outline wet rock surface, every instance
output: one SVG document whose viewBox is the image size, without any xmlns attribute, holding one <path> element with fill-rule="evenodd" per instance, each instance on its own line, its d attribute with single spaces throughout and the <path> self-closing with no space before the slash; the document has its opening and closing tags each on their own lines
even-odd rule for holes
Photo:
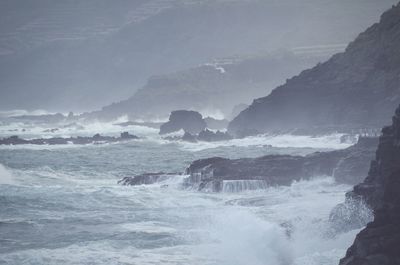
<svg viewBox="0 0 400 265">
<path fill-rule="evenodd" d="M 400 106 L 396 111 L 395 115 L 392 120 L 392 125 L 383 129 L 382 134 L 380 138 L 375 160 L 372 161 L 368 175 L 364 182 L 355 186 L 352 192 L 348 192 L 346 201 L 353 200 L 358 200 L 366 203 L 374 211 L 374 220 L 370 223 L 357 236 L 353 244 L 348 250 L 345 258 L 341 260 L 340 265 L 393 265 L 400 264 L 400 190 Z"/>
<path fill-rule="evenodd" d="M 179 173 L 169 173 L 160 172 L 156 173 L 145 173 L 143 174 L 130 177 L 125 177 L 119 181 L 118 180 L 118 184 L 127 185 L 134 185 L 132 186 L 139 185 L 148 185 L 167 180 L 173 176 L 179 175 Z"/>
<path fill-rule="evenodd" d="M 169 136 L 163 137 L 163 139 L 173 141 L 183 141 L 192 143 L 203 142 L 215 142 L 232 140 L 233 138 L 228 132 L 214 131 L 216 132 L 206 129 L 197 134 L 192 134 L 188 132 L 185 132 L 183 136 Z"/>
<path fill-rule="evenodd" d="M 94 136 L 90 137 L 79 137 L 81 136 L 76 137 L 62 138 L 63 137 L 44 138 L 32 139 L 28 140 L 20 138 L 17 136 L 13 136 L 6 138 L 0 139 L 0 145 L 23 145 L 27 144 L 38 145 L 55 145 L 76 144 L 81 145 L 85 144 L 102 143 L 109 143 L 118 142 L 135 139 L 139 139 L 140 138 L 127 132 L 122 132 L 119 137 L 103 136 L 99 134 L 95 134 Z"/>
<path fill-rule="evenodd" d="M 205 130 L 200 132 L 197 138 L 200 141 L 212 142 L 219 141 L 225 141 L 233 139 L 233 137 L 229 134 L 225 132 L 218 131 L 214 132 L 207 129 Z"/>
<path fill-rule="evenodd" d="M 337 182 L 355 184 L 361 182 L 363 177 L 367 174 L 368 165 L 374 156 L 377 144 L 377 138 L 360 138 L 358 143 L 346 149 L 327 152 L 319 152 L 304 156 L 278 155 L 272 155 L 256 158 L 230 159 L 218 157 L 196 160 L 186 169 L 183 187 L 204 191 L 216 192 L 242 190 L 250 190 L 278 185 L 289 185 L 296 180 L 307 179 L 317 176 L 334 176 Z M 127 178 L 120 181 L 120 184 L 131 185 L 153 184 L 162 180 L 166 177 L 176 175 L 176 173 L 151 173 Z"/>
<path fill-rule="evenodd" d="M 190 176 L 187 183 L 198 184 L 200 190 L 206 186 L 215 187 L 211 189 L 218 192 L 221 185 L 217 183 L 229 180 L 263 180 L 269 185 L 289 185 L 295 180 L 308 179 L 315 176 L 332 176 L 340 183 L 353 184 L 360 183 L 367 172 L 370 161 L 374 156 L 377 144 L 377 138 L 360 138 L 358 143 L 346 149 L 327 152 L 319 152 L 304 156 L 276 155 L 270 155 L 258 158 L 228 159 L 217 157 L 194 161 L 187 169 L 186 173 Z"/>
<path fill-rule="evenodd" d="M 165 123 L 160 126 L 160 135 L 176 132 L 182 130 L 191 134 L 197 134 L 206 129 L 207 125 L 203 118 L 201 114 L 195 111 L 180 110 L 174 111 L 170 113 L 169 121 Z"/>
</svg>

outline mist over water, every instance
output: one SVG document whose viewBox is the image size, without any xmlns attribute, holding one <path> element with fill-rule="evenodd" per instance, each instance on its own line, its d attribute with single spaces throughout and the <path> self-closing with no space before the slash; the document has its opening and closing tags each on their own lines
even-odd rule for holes
<svg viewBox="0 0 400 265">
<path fill-rule="evenodd" d="M 394 47 L 396 14 L 387 17 L 388 22 L 377 24 L 349 46 L 349 42 L 369 26 L 379 21 L 379 16 L 399 0 L 134 0 L 95 0 L 76 1 L 27 0 L 23 1 L 1 0 L 0 5 L 0 162 L 0 265 L 322 265 L 337 265 L 360 230 L 339 232 L 329 219 L 332 209 L 343 202 L 351 186 L 337 183 L 330 175 L 292 182 L 289 186 L 272 186 L 257 176 L 237 180 L 231 176 L 224 178 L 215 175 L 212 167 L 205 168 L 205 182 L 199 172 L 189 177 L 200 180 L 190 187 L 185 170 L 194 160 L 216 157 L 234 159 L 278 155 L 306 156 L 312 153 L 343 149 L 355 144 L 358 136 L 338 133 L 334 131 L 357 131 L 376 136 L 369 119 L 382 119 L 378 108 L 386 111 L 398 98 L 396 84 L 398 70 Z M 344 173 L 358 171 L 364 156 L 357 147 L 345 151 L 313 156 L 312 167 L 301 159 L 293 158 L 294 168 L 300 159 L 305 172 L 343 155 Z M 118 183 L 123 178 L 157 172 L 163 177 L 151 185 L 125 186 Z M 241 138 L 234 135 L 269 131 L 276 127 L 276 132 L 287 128 L 298 132 L 313 128 L 332 130 L 327 136 L 315 131 L 314 135 L 279 134 L 267 133 Z M 161 137 L 159 125 L 168 120 L 172 128 L 199 127 L 186 135 L 183 129 Z M 275 169 L 291 172 L 282 161 L 289 161 L 292 157 L 278 157 Z M 259 166 L 264 160 L 250 160 L 246 167 Z M 358 211 L 370 218 L 371 210 L 366 206 Z M 366 124 L 353 125 L 354 121 L 365 116 Z M 185 110 L 198 111 L 201 115 L 190 117 Z M 183 110 L 176 120 L 170 112 Z M 219 132 L 202 131 L 207 126 Z M 217 182 L 221 192 L 212 192 Z M 355 61 L 367 67 L 354 67 Z"/>
<path fill-rule="evenodd" d="M 315 137 L 269 136 L 229 141 L 214 145 L 177 142 L 169 142 L 160 138 L 149 128 L 132 127 L 130 132 L 145 135 L 146 139 L 132 141 L 122 144 L 113 144 L 78 146 L 0 147 L 0 233 L 1 237 L 0 264 L 182 264 L 239 265 L 336 264 L 352 241 L 357 231 L 353 231 L 333 237 L 329 234 L 328 216 L 331 209 L 344 200 L 344 194 L 351 186 L 336 184 L 332 178 L 322 176 L 313 180 L 296 182 L 288 187 L 269 187 L 262 183 L 225 183 L 225 190 L 221 193 L 209 193 L 181 188 L 184 176 L 176 176 L 156 184 L 145 186 L 122 186 L 116 183 L 121 178 L 145 172 L 183 172 L 184 168 L 195 159 L 216 156 L 236 158 L 245 156 L 252 157 L 269 154 L 307 154 L 314 151 L 346 147 L 340 144 L 340 136 Z M 112 125 L 102 124 L 101 128 L 110 128 L 108 134 L 118 131 Z M 87 125 L 87 134 L 91 133 L 94 125 Z"/>
</svg>

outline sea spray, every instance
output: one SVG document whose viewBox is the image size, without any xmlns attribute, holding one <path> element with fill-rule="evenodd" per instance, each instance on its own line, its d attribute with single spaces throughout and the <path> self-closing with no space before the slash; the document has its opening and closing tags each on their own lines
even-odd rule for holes
<svg viewBox="0 0 400 265">
<path fill-rule="evenodd" d="M 351 187 L 336 184 L 332 178 L 324 178 L 295 182 L 290 186 L 251 190 L 239 189 L 250 185 L 234 184 L 236 192 L 207 193 L 179 187 L 185 177 L 178 175 L 161 182 L 150 185 L 124 186 L 116 184 L 121 178 L 149 172 L 180 172 L 193 160 L 212 156 L 233 157 L 239 155 L 254 156 L 273 154 L 290 154 L 304 152 L 299 148 L 266 148 L 262 146 L 247 147 L 252 139 L 246 139 L 243 147 L 231 147 L 217 146 L 199 151 L 186 150 L 179 144 L 160 140 L 158 133 L 146 135 L 146 139 L 120 144 L 48 149 L 16 148 L 0 149 L 0 163 L 11 166 L 5 168 L 21 185 L 0 185 L 0 219 L 8 223 L 0 227 L 2 238 L 2 253 L 0 263 L 53 264 L 79 265 L 86 264 L 112 264 L 229 265 L 293 265 L 335 265 L 354 238 L 344 234 L 331 239 L 323 236 L 331 208 L 344 201 L 344 193 Z M 261 136 L 260 142 L 267 140 Z M 312 151 L 321 151 L 315 147 Z"/>
<path fill-rule="evenodd" d="M 10 170 L 5 167 L 1 164 L 0 165 L 0 185 L 5 184 L 14 184 L 16 183 Z"/>
<path fill-rule="evenodd" d="M 260 218 L 252 212 L 246 209 L 231 207 L 221 209 L 212 216 L 207 225 L 205 232 L 212 244 L 205 246 L 200 250 L 203 255 L 215 258 L 215 264 L 224 265 L 243 265 L 247 264 L 256 265 L 287 265 L 292 264 L 293 260 L 291 245 L 283 227 Z"/>
</svg>

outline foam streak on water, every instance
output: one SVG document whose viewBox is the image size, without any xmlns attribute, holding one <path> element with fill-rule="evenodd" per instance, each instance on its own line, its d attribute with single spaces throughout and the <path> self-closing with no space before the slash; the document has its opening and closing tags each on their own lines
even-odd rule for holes
<svg viewBox="0 0 400 265">
<path fill-rule="evenodd" d="M 225 157 L 257 156 L 274 153 L 300 154 L 323 149 L 327 146 L 314 138 L 293 138 L 286 136 L 252 138 L 252 145 L 232 141 L 229 146 L 222 144 L 204 148 L 194 148 L 183 143 L 167 143 L 149 133 L 147 139 L 118 144 L 64 148 L 0 148 L 0 264 L 22 265 L 71 264 L 77 265 L 102 264 L 127 264 L 150 265 L 159 264 L 182 265 L 332 265 L 337 263 L 353 240 L 357 230 L 331 238 L 328 220 L 330 210 L 344 199 L 344 193 L 351 187 L 337 184 L 330 178 L 319 178 L 308 181 L 295 182 L 290 187 L 269 187 L 258 181 L 227 181 L 223 183 L 224 193 L 210 193 L 181 189 L 181 184 L 185 176 L 176 176 L 153 185 L 132 187 L 118 185 L 117 181 L 123 177 L 148 172 L 180 172 L 193 160 L 217 155 Z M 267 140 L 279 146 L 272 148 L 260 144 Z M 289 146 L 294 139 L 304 141 L 293 147 Z M 337 136 L 330 138 L 333 146 Z"/>
</svg>

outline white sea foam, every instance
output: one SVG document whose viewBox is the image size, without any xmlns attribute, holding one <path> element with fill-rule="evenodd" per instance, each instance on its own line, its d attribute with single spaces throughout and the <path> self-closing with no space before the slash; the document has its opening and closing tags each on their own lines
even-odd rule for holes
<svg viewBox="0 0 400 265">
<path fill-rule="evenodd" d="M 331 208 L 338 203 L 342 202 L 348 186 L 335 184 L 332 178 L 318 178 L 308 181 L 295 182 L 290 187 L 273 187 L 263 190 L 240 193 L 227 193 L 207 194 L 170 188 L 164 190 L 158 185 L 127 187 L 98 182 L 83 182 L 76 188 L 74 181 L 62 185 L 44 188 L 32 187 L 23 194 L 29 199 L 43 198 L 50 206 L 62 204 L 67 210 L 53 212 L 49 209 L 42 209 L 38 212 L 30 211 L 35 214 L 47 214 L 42 218 L 51 218 L 52 222 L 65 222 L 66 227 L 76 220 L 72 225 L 76 231 L 83 231 L 88 239 L 64 245 L 63 241 L 69 242 L 74 231 L 62 232 L 49 247 L 25 247 L 1 255 L 0 262 L 9 263 L 25 261 L 21 264 L 91 264 L 95 258 L 97 264 L 109 264 L 234 265 L 289 265 L 331 265 L 336 264 L 354 238 L 356 231 L 330 238 L 324 236 L 327 217 Z M 80 177 L 62 174 L 56 178 L 65 179 L 77 179 Z M 59 173 L 49 171 L 49 176 Z M 41 171 L 41 180 L 46 179 Z M 89 176 L 79 176 L 89 180 Z M 95 175 L 92 180 L 99 178 Z M 94 222 L 91 227 L 88 223 Z"/>
<path fill-rule="evenodd" d="M 329 149 L 341 149 L 349 147 L 351 144 L 347 143 L 343 143 L 339 140 L 343 134 L 330 134 L 332 135 L 314 136 L 286 135 L 263 135 L 247 137 L 242 139 L 235 139 L 226 141 L 214 142 L 203 142 L 193 143 L 180 141 L 179 143 L 182 149 L 190 151 L 197 151 L 226 146 L 234 146 L 238 147 L 253 146 L 264 147 L 269 146 L 283 148 L 293 147 L 294 148 L 306 148 Z"/>
<path fill-rule="evenodd" d="M 0 165 L 0 185 L 5 184 L 14 184 L 17 182 L 14 179 L 12 174 L 10 170 L 5 167 L 1 164 Z"/>
<path fill-rule="evenodd" d="M 15 109 L 17 110 L 1 111 L 0 112 L 0 117 L 9 117 L 25 115 L 41 115 L 52 114 L 56 114 L 45 110 L 39 110 L 41 109 L 30 111 L 29 111 L 21 109 Z"/>
<path fill-rule="evenodd" d="M 193 152 L 208 149 L 207 156 L 215 154 L 219 147 L 230 146 L 243 147 L 247 146 L 304 147 L 335 149 L 344 148 L 350 144 L 340 144 L 340 134 L 318 137 L 286 135 L 273 136 L 265 135 L 215 143 L 188 143 L 163 140 L 155 129 L 139 126 L 122 127 L 108 123 L 83 124 L 83 129 L 66 129 L 55 134 L 116 134 L 125 129 L 144 138 L 131 144 L 118 144 L 117 148 L 109 148 L 103 145 L 79 150 L 58 150 L 53 152 L 19 151 L 0 150 L 5 160 L 11 155 L 15 155 L 15 164 L 19 158 L 24 158 L 20 169 L 8 169 L 0 164 L 0 184 L 23 183 L 19 187 L 0 185 L 1 193 L 6 199 L 6 207 L 10 212 L 0 211 L 0 219 L 9 223 L 0 263 L 11 264 L 94 264 L 129 264 L 152 265 L 157 264 L 186 265 L 336 265 L 354 239 L 357 230 L 331 238 L 326 233 L 329 229 L 328 216 L 333 207 L 344 200 L 344 194 L 351 187 L 336 184 L 333 178 L 318 178 L 306 181 L 298 181 L 287 187 L 264 187 L 263 183 L 256 182 L 226 183 L 226 193 L 203 193 L 179 188 L 184 176 L 174 176 L 160 183 L 146 186 L 121 186 L 116 183 L 121 177 L 148 170 L 147 164 L 164 162 L 170 166 L 175 163 L 181 167 L 182 160 L 195 160 L 204 154 Z M 158 164 L 150 170 L 171 169 Z M 33 132 L 41 133 L 42 128 L 32 128 Z M 33 148 L 54 148 L 50 147 L 28 147 Z M 35 159 L 29 160 L 29 154 Z"/>
</svg>

